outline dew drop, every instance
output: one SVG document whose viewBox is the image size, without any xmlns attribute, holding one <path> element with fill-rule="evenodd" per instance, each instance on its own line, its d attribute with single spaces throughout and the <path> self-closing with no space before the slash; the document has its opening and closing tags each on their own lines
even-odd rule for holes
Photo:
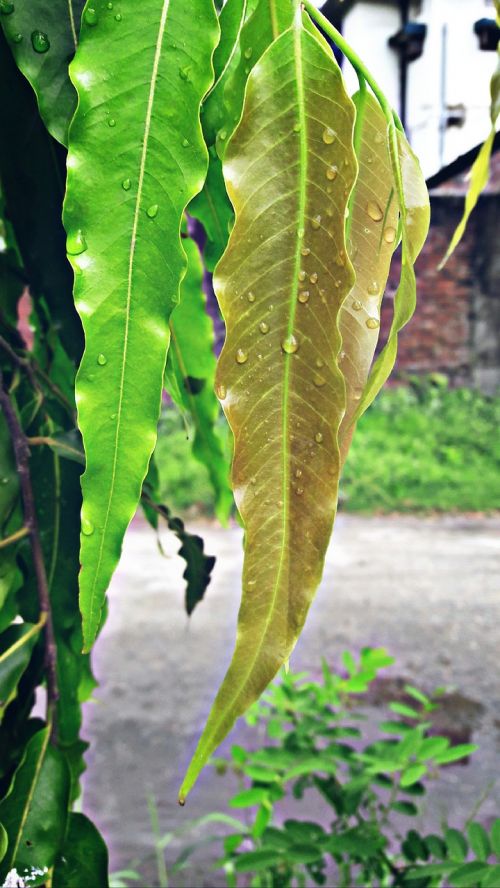
<svg viewBox="0 0 500 888">
<path fill-rule="evenodd" d="M 245 363 L 248 359 L 248 353 L 242 349 L 240 348 L 239 348 L 236 353 L 235 358 L 236 362 L 241 365 Z"/>
<path fill-rule="evenodd" d="M 338 172 L 338 168 L 335 165 L 329 166 L 326 171 L 326 177 L 328 180 L 333 181 L 336 179 Z"/>
<path fill-rule="evenodd" d="M 16 44 L 18 44 L 22 42 L 23 36 L 22 34 L 18 32 L 12 36 L 12 42 Z"/>
<path fill-rule="evenodd" d="M 298 276 L 299 281 L 301 282 L 305 281 L 306 277 L 306 271 L 304 270 L 300 270 Z"/>
<path fill-rule="evenodd" d="M 113 8 L 113 2 L 108 2 L 106 5 L 108 10 L 112 10 Z"/>
<path fill-rule="evenodd" d="M 185 66 L 187 67 L 179 68 L 179 75 L 182 80 L 187 81 L 189 80 L 190 68 L 190 66 Z"/>
<path fill-rule="evenodd" d="M 84 235 L 81 229 L 78 229 L 75 233 L 67 235 L 66 250 L 69 255 L 74 256 L 79 255 L 87 250 L 87 243 Z"/>
<path fill-rule="evenodd" d="M 227 137 L 227 133 L 226 130 L 221 130 L 218 135 L 220 140 L 223 141 L 225 141 Z"/>
<path fill-rule="evenodd" d="M 373 155 L 368 155 L 367 158 L 367 163 L 370 164 L 373 162 Z"/>
<path fill-rule="evenodd" d="M 358 311 L 362 309 L 363 305 L 361 301 L 357 299 L 354 299 L 352 303 L 352 307 L 354 311 Z"/>
<path fill-rule="evenodd" d="M 5 15 L 9 15 L 13 13 L 15 8 L 14 3 L 9 0 L 0 0 L 0 14 Z"/>
<path fill-rule="evenodd" d="M 217 397 L 221 400 L 225 399 L 227 395 L 227 390 L 225 385 L 221 384 L 218 384 L 216 388 L 216 393 Z"/>
<path fill-rule="evenodd" d="M 315 363 L 316 367 L 321 368 L 324 366 L 324 361 L 319 357 L 317 357 L 315 361 Z"/>
<path fill-rule="evenodd" d="M 334 131 L 329 126 L 323 130 L 322 136 L 323 142 L 328 145 L 333 143 L 335 139 L 336 135 Z"/>
<path fill-rule="evenodd" d="M 374 139 L 375 143 L 380 144 L 384 141 L 384 139 L 383 135 L 379 132 L 377 132 Z"/>
<path fill-rule="evenodd" d="M 122 19 L 122 15 L 119 13 L 118 12 L 115 16 L 115 20 L 116 22 L 120 22 Z"/>
<path fill-rule="evenodd" d="M 122 181 L 122 186 L 123 190 L 127 191 L 130 190 L 131 186 L 131 180 L 128 178 L 127 178 Z"/>
<path fill-rule="evenodd" d="M 246 59 L 250 59 L 252 57 L 253 51 L 252 47 L 248 47 L 244 52 L 244 56 Z"/>
<path fill-rule="evenodd" d="M 323 439 L 323 435 L 321 432 L 317 432 L 314 437 L 314 438 L 317 444 L 322 443 Z"/>
<path fill-rule="evenodd" d="M 108 125 L 110 128 L 114 128 L 116 125 L 116 121 L 114 118 L 110 117 L 108 120 Z"/>
<path fill-rule="evenodd" d="M 311 251 L 309 247 L 304 246 L 301 250 L 301 254 L 304 256 L 308 256 L 309 255 Z"/>
<path fill-rule="evenodd" d="M 364 228 L 364 232 L 366 235 L 370 235 L 371 233 L 371 229 L 367 227 Z"/>
<path fill-rule="evenodd" d="M 374 317 L 368 317 L 366 321 L 366 326 L 370 329 L 377 329 L 380 325 L 380 323 L 378 319 Z"/>
<path fill-rule="evenodd" d="M 283 339 L 281 346 L 283 351 L 287 354 L 293 354 L 297 352 L 299 347 L 299 344 L 296 338 L 292 333 Z"/>
<path fill-rule="evenodd" d="M 93 7 L 88 7 L 85 11 L 84 15 L 84 19 L 87 25 L 92 26 L 97 25 L 98 21 L 98 17 L 96 9 Z"/>
<path fill-rule="evenodd" d="M 341 267 L 345 266 L 346 260 L 345 251 L 341 250 L 338 255 L 335 261 L 337 266 Z"/>
<path fill-rule="evenodd" d="M 38 53 L 43 53 L 47 52 L 50 48 L 50 42 L 48 37 L 46 33 L 39 30 L 34 30 L 31 35 L 31 42 L 34 50 Z"/>
<path fill-rule="evenodd" d="M 249 303 L 254 303 L 256 298 L 254 293 L 250 291 L 247 296 L 247 299 Z"/>
<path fill-rule="evenodd" d="M 182 142 L 182 146 L 185 148 L 187 148 L 189 145 L 190 144 L 188 139 L 186 138 L 184 138 Z"/>
<path fill-rule="evenodd" d="M 309 291 L 306 290 L 304 291 L 299 292 L 298 296 L 298 300 L 301 304 L 305 304 L 309 301 L 310 295 Z"/>
<path fill-rule="evenodd" d="M 390 226 L 385 228 L 383 236 L 386 243 L 390 244 L 394 242 L 396 238 L 396 229 Z"/>
<path fill-rule="evenodd" d="M 87 519 L 82 519 L 81 526 L 82 531 L 83 535 L 88 536 L 92 535 L 94 531 L 94 526 L 92 522 Z"/>
<path fill-rule="evenodd" d="M 268 333 L 270 328 L 268 324 L 266 322 L 262 321 L 259 325 L 259 329 L 262 334 L 266 334 Z"/>
<path fill-rule="evenodd" d="M 97 363 L 101 366 L 103 366 L 107 364 L 107 360 L 106 356 L 102 353 L 100 353 L 97 358 Z"/>
<path fill-rule="evenodd" d="M 293 128 L 293 132 L 298 133 L 300 132 L 301 128 L 300 123 L 296 123 Z"/>
<path fill-rule="evenodd" d="M 298 478 L 302 477 L 303 472 L 302 471 L 299 467 L 295 472 L 295 477 Z"/>
<path fill-rule="evenodd" d="M 373 280 L 369 285 L 367 289 L 368 294 L 374 296 L 375 296 L 379 295 L 380 291 L 380 286 L 378 282 L 379 281 Z"/>
<path fill-rule="evenodd" d="M 316 373 L 313 377 L 313 382 L 315 386 L 319 387 L 323 387 L 326 383 L 326 379 L 320 375 Z"/>
<path fill-rule="evenodd" d="M 315 272 L 313 272 L 310 276 L 309 281 L 314 284 L 317 283 L 318 279 L 318 274 Z"/>
<path fill-rule="evenodd" d="M 304 492 L 304 489 L 301 487 L 299 486 L 295 488 L 295 491 L 298 496 L 302 496 Z"/>
<path fill-rule="evenodd" d="M 383 212 L 381 208 L 377 202 L 369 200 L 366 206 L 366 211 L 368 215 L 372 220 L 377 222 L 383 220 Z"/>
<path fill-rule="evenodd" d="M 317 214 L 311 221 L 311 225 L 314 230 L 319 230 L 321 226 L 321 215 Z"/>
<path fill-rule="evenodd" d="M 159 208 L 157 204 L 153 204 L 148 208 L 146 212 L 148 217 L 152 219 L 156 217 Z"/>
</svg>

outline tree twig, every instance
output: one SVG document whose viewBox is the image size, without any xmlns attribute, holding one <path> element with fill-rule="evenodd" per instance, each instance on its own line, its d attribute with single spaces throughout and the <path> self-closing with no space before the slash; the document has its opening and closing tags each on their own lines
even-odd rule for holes
<svg viewBox="0 0 500 888">
<path fill-rule="evenodd" d="M 76 416 L 74 408 L 60 389 L 50 378 L 35 360 L 27 358 L 18 354 L 4 337 L 0 335 L 0 347 L 8 354 L 11 359 L 20 369 L 25 370 L 33 389 L 39 392 L 43 399 L 44 393 L 36 377 L 38 375 L 61 403 L 69 413 L 71 417 L 75 420 Z"/>
<path fill-rule="evenodd" d="M 0 549 L 5 548 L 21 539 L 29 534 L 29 529 L 25 526 L 21 527 L 21 528 L 5 538 L 0 540 Z"/>
<path fill-rule="evenodd" d="M 57 677 L 57 651 L 54 632 L 48 584 L 38 526 L 29 466 L 30 452 L 27 440 L 18 419 L 17 414 L 8 392 L 4 386 L 3 374 L 0 369 L 0 406 L 3 411 L 11 439 L 20 483 L 25 527 L 29 535 L 37 586 L 41 618 L 45 617 L 44 633 L 45 637 L 45 669 L 47 684 L 47 721 L 51 729 L 51 738 L 55 742 L 57 733 L 56 718 L 56 704 L 59 697 Z"/>
</svg>

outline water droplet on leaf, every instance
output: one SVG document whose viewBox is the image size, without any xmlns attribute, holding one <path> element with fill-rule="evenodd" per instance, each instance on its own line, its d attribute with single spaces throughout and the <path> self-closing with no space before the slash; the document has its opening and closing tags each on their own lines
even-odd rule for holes
<svg viewBox="0 0 500 888">
<path fill-rule="evenodd" d="M 187 148 L 189 145 L 190 144 L 188 139 L 186 138 L 184 138 L 182 142 L 182 146 L 185 148 Z"/>
<path fill-rule="evenodd" d="M 333 143 L 335 139 L 336 135 L 335 131 L 329 127 L 324 129 L 322 136 L 323 142 L 328 145 Z"/>
<path fill-rule="evenodd" d="M 120 22 L 122 19 L 122 15 L 119 13 L 118 12 L 115 16 L 115 21 Z"/>
<path fill-rule="evenodd" d="M 306 279 L 306 271 L 304 270 L 300 270 L 298 276 L 299 281 L 302 282 Z"/>
<path fill-rule="evenodd" d="M 252 303 L 255 302 L 255 295 L 250 291 L 247 296 L 247 298 L 248 302 Z"/>
<path fill-rule="evenodd" d="M 82 519 L 81 526 L 82 532 L 85 536 L 89 536 L 93 534 L 94 530 L 94 526 L 92 522 L 87 519 Z"/>
<path fill-rule="evenodd" d="M 106 356 L 102 353 L 100 353 L 97 358 L 97 363 L 101 366 L 103 366 L 107 364 L 107 360 Z"/>
<path fill-rule="evenodd" d="M 321 226 L 321 215 L 317 214 L 311 221 L 311 225 L 314 230 L 319 230 Z"/>
<path fill-rule="evenodd" d="M 116 126 L 116 121 L 114 118 L 110 117 L 109 119 L 108 117 L 108 125 L 111 129 L 112 128 Z"/>
<path fill-rule="evenodd" d="M 244 56 L 246 59 L 250 59 L 252 56 L 253 51 L 252 47 L 248 47 L 244 52 Z"/>
<path fill-rule="evenodd" d="M 217 396 L 220 400 L 224 400 L 226 398 L 227 394 L 227 390 L 225 385 L 221 384 L 218 384 L 216 388 L 216 392 Z"/>
<path fill-rule="evenodd" d="M 262 334 L 267 334 L 269 331 L 269 325 L 265 322 L 264 321 L 259 324 L 259 329 Z"/>
<path fill-rule="evenodd" d="M 185 66 L 187 67 L 179 68 L 179 75 L 182 80 L 187 81 L 189 80 L 190 66 Z"/>
<path fill-rule="evenodd" d="M 313 272 L 310 276 L 309 281 L 314 284 L 317 283 L 318 279 L 318 274 L 315 272 Z"/>
<path fill-rule="evenodd" d="M 321 368 L 324 366 L 324 361 L 319 357 L 317 357 L 315 361 L 315 363 L 316 367 Z"/>
<path fill-rule="evenodd" d="M 317 432 L 314 437 L 317 444 L 321 443 L 323 440 L 323 436 L 321 432 Z"/>
<path fill-rule="evenodd" d="M 298 478 L 302 477 L 302 473 L 303 474 L 301 469 L 297 469 L 295 472 L 295 477 Z"/>
<path fill-rule="evenodd" d="M 131 186 L 131 180 L 128 178 L 127 178 L 122 181 L 122 188 L 126 191 L 130 190 Z"/>
<path fill-rule="evenodd" d="M 87 250 L 87 243 L 84 234 L 80 228 L 76 232 L 68 235 L 66 245 L 66 250 L 69 255 L 74 256 L 79 255 Z"/>
<path fill-rule="evenodd" d="M 374 296 L 380 295 L 379 294 L 380 290 L 380 286 L 378 282 L 379 281 L 373 280 L 369 285 L 367 289 L 368 294 Z"/>
<path fill-rule="evenodd" d="M 318 387 L 323 387 L 326 383 L 326 382 L 325 378 L 318 374 L 315 374 L 313 378 L 314 385 Z"/>
<path fill-rule="evenodd" d="M 378 319 L 374 317 L 368 317 L 366 321 L 366 326 L 370 329 L 377 329 L 380 325 L 380 323 Z"/>
<path fill-rule="evenodd" d="M 98 17 L 96 9 L 93 7 L 88 7 L 84 13 L 84 20 L 89 26 L 93 26 L 97 25 L 98 21 Z"/>
<path fill-rule="evenodd" d="M 309 255 L 311 251 L 310 248 L 304 246 L 303 248 L 302 246 L 301 253 L 304 257 L 305 256 Z"/>
<path fill-rule="evenodd" d="M 361 310 L 363 306 L 361 301 L 357 299 L 354 299 L 352 303 L 352 307 L 354 311 L 358 311 Z"/>
<path fill-rule="evenodd" d="M 50 48 L 50 42 L 47 34 L 39 30 L 34 30 L 31 35 L 31 40 L 33 48 L 37 53 L 43 53 L 47 52 Z"/>
<path fill-rule="evenodd" d="M 328 167 L 326 171 L 326 178 L 331 181 L 333 181 L 336 179 L 338 172 L 338 168 L 334 165 L 329 167 Z"/>
<path fill-rule="evenodd" d="M 302 496 L 304 492 L 304 490 L 302 487 L 298 486 L 299 487 L 296 487 L 295 491 L 298 496 Z"/>
<path fill-rule="evenodd" d="M 5 15 L 9 15 L 13 13 L 15 8 L 14 3 L 9 0 L 0 0 L 0 14 Z"/>
<path fill-rule="evenodd" d="M 366 211 L 370 218 L 374 221 L 381 221 L 383 218 L 383 212 L 379 204 L 374 201 L 368 201 L 366 207 Z"/>
<path fill-rule="evenodd" d="M 14 34 L 12 38 L 12 42 L 16 44 L 18 44 L 22 41 L 23 37 L 23 35 L 22 34 L 18 32 L 19 33 Z"/>
<path fill-rule="evenodd" d="M 241 365 L 242 364 L 246 363 L 248 359 L 248 353 L 242 349 L 240 348 L 239 348 L 236 353 L 235 358 L 236 362 Z"/>
<path fill-rule="evenodd" d="M 380 144 L 384 141 L 384 139 L 383 135 L 379 132 L 377 132 L 374 139 L 375 143 Z"/>
<path fill-rule="evenodd" d="M 396 229 L 390 226 L 385 228 L 384 233 L 384 241 L 389 244 L 393 243 L 396 238 Z"/>
<path fill-rule="evenodd" d="M 159 208 L 157 204 L 152 204 L 147 210 L 147 216 L 151 219 L 155 218 L 157 216 L 158 210 Z"/>
<path fill-rule="evenodd" d="M 309 291 L 305 290 L 307 291 L 303 291 L 299 292 L 298 296 L 298 300 L 301 304 L 305 304 L 309 301 L 310 295 Z"/>
<path fill-rule="evenodd" d="M 283 351 L 287 354 L 293 354 L 297 352 L 299 347 L 299 344 L 296 338 L 292 333 L 283 339 L 281 346 Z"/>
</svg>

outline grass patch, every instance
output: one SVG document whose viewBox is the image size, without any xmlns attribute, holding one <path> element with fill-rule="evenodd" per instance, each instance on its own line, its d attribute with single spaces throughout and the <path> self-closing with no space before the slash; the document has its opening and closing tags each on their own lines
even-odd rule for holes
<svg viewBox="0 0 500 888">
<path fill-rule="evenodd" d="M 429 379 L 414 379 L 409 386 L 385 390 L 360 421 L 344 471 L 341 487 L 342 509 L 353 512 L 490 511 L 500 509 L 500 397 L 489 398 L 468 389 L 449 390 L 443 377 L 435 376 Z M 182 419 L 174 409 L 168 408 L 162 417 L 157 452 L 157 461 L 160 471 L 162 496 L 165 503 L 181 514 L 190 509 L 213 515 L 213 496 L 206 469 L 193 458 Z"/>
</svg>

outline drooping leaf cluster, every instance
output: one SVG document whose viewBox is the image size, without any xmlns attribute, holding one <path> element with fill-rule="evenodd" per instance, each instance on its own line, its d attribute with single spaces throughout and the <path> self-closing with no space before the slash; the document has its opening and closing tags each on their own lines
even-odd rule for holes
<svg viewBox="0 0 500 888">
<path fill-rule="evenodd" d="M 362 62 L 307 0 L 228 0 L 218 12 L 211 0 L 144 0 L 139 15 L 130 0 L 23 4 L 2 0 L 1 104 L 8 135 L 0 143 L 3 249 L 0 253 L 3 484 L 0 488 L 2 609 L 3 769 L 8 843 L 3 869 L 26 862 L 20 850 L 28 823 L 37 836 L 38 818 L 18 814 L 25 785 L 54 768 L 53 828 L 43 833 L 43 861 L 64 883 L 68 840 L 76 856 L 95 841 L 97 865 L 102 863 L 93 826 L 68 814 L 81 770 L 80 706 L 94 688 L 87 656 L 103 623 L 107 588 L 120 556 L 124 534 L 140 502 L 153 527 L 161 515 L 179 538 L 186 567 L 188 612 L 203 596 L 214 562 L 159 501 L 154 454 L 160 408 L 166 391 L 193 430 L 193 453 L 208 469 L 219 517 L 227 521 L 232 502 L 226 453 L 218 434 L 219 400 L 234 437 L 232 490 L 245 531 L 245 562 L 237 647 L 180 794 L 182 801 L 213 750 L 290 656 L 319 581 L 335 514 L 340 472 L 357 420 L 376 395 L 394 365 L 398 333 L 415 309 L 414 264 L 429 225 L 428 200 L 419 166 L 388 103 Z M 393 252 L 401 242 L 402 269 L 388 341 L 372 367 L 380 326 L 380 308 Z M 211 271 L 227 337 L 216 370 L 212 328 L 202 284 Z M 360 90 L 350 98 L 325 33 L 357 68 Z M 34 690 L 47 682 L 47 722 L 30 718 Z M 31 333 L 18 322 L 18 311 L 24 288 L 29 288 Z M 204 229 L 203 268 L 189 218 L 198 220 Z M 38 783 L 26 793 L 30 804 L 36 796 Z"/>
</svg>

